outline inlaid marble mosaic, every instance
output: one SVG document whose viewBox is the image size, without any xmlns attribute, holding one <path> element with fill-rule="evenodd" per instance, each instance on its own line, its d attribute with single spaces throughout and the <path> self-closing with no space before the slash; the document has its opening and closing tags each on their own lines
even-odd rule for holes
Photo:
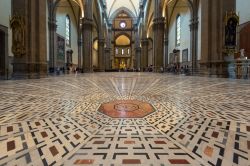
<svg viewBox="0 0 250 166">
<path fill-rule="evenodd" d="M 37 166 L 44 165 L 93 165 L 100 166 L 133 165 L 164 166 L 173 165 L 228 166 L 235 165 L 250 166 L 250 80 L 236 80 L 213 78 L 180 76 L 163 74 L 145 73 L 97 73 L 78 75 L 77 77 L 69 75 L 36 80 L 0 81 L 0 165 L 33 165 Z"/>
</svg>

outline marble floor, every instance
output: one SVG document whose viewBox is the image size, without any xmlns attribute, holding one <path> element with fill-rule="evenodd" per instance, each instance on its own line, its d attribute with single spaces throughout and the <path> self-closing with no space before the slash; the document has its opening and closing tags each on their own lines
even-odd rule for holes
<svg viewBox="0 0 250 166">
<path fill-rule="evenodd" d="M 218 165 L 228 166 L 235 165 L 250 166 L 250 80 L 236 80 L 148 73 L 99 73 L 95 74 L 70 75 L 34 80 L 0 81 L 0 165 L 7 165 L 11 166 L 18 165 L 32 166 L 49 165 L 64 165 L 68 166 L 75 165 L 116 166 L 125 165 L 161 166 L 178 165 L 188 165 L 197 166 Z"/>
</svg>

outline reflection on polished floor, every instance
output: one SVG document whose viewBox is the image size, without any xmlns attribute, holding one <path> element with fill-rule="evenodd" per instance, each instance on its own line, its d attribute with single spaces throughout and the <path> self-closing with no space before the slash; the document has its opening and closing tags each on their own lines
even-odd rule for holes
<svg viewBox="0 0 250 166">
<path fill-rule="evenodd" d="M 2 81 L 0 87 L 0 165 L 88 165 L 97 165 L 101 166 L 114 165 L 140 165 L 147 166 L 190 165 L 241 165 L 246 166 L 250 164 L 250 82 L 246 80 L 235 80 L 212 78 L 178 76 L 162 74 L 142 73 L 100 73 L 74 76 L 51 77 L 46 79 L 34 80 Z"/>
</svg>

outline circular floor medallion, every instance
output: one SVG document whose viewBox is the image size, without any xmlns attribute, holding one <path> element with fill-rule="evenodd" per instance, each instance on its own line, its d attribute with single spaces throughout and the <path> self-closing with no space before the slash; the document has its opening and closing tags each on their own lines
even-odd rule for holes
<svg viewBox="0 0 250 166">
<path fill-rule="evenodd" d="M 155 111 L 154 109 L 149 103 L 137 100 L 115 100 L 117 101 L 113 101 L 106 103 L 102 104 L 98 110 L 100 112 L 113 118 L 142 118 L 151 113 Z"/>
</svg>

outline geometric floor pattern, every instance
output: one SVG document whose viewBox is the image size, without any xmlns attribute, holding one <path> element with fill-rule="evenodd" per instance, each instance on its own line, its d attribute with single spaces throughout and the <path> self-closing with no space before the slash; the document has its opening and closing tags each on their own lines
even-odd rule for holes
<svg viewBox="0 0 250 166">
<path fill-rule="evenodd" d="M 95 74 L 70 75 L 33 80 L 0 81 L 0 165 L 6 165 L 10 166 L 17 165 L 39 166 L 46 165 L 82 165 L 109 166 L 131 165 L 154 166 L 182 165 L 201 166 L 229 166 L 233 165 L 250 166 L 250 80 L 236 80 L 217 78 L 198 77 L 150 73 L 93 73 Z M 153 111 L 139 118 L 132 116 L 122 118 L 109 116 L 98 110 L 104 103 L 114 102 L 129 101 L 131 105 L 119 105 L 114 107 L 120 109 L 138 109 L 130 101 L 139 101 L 148 104 L 153 107 Z"/>
</svg>

